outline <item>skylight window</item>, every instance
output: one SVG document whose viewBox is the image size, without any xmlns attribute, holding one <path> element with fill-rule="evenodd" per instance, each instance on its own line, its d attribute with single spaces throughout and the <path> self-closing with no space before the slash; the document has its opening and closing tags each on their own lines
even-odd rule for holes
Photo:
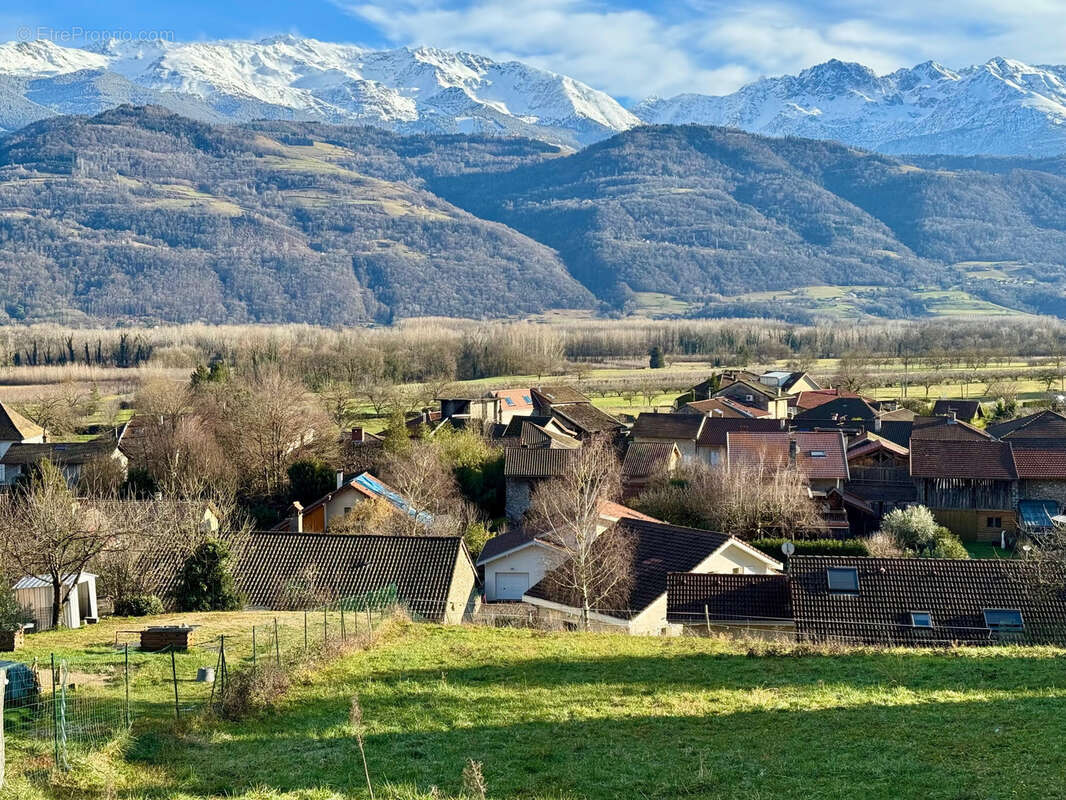
<svg viewBox="0 0 1066 800">
<path fill-rule="evenodd" d="M 827 571 L 827 579 L 830 592 L 845 594 L 857 594 L 859 591 L 859 582 L 857 568 L 829 568 Z"/>
<path fill-rule="evenodd" d="M 527 395 L 523 395 L 523 401 L 527 404 L 532 404 L 531 396 Z"/>
<path fill-rule="evenodd" d="M 993 631 L 1004 632 L 1019 632 L 1024 630 L 1024 625 L 1022 615 L 1019 610 L 999 609 L 985 609 L 984 616 L 986 626 Z"/>
<path fill-rule="evenodd" d="M 504 397 L 504 400 L 507 406 L 514 406 L 515 404 L 514 400 L 512 398 L 508 397 Z"/>
<path fill-rule="evenodd" d="M 916 628 L 931 628 L 932 626 L 931 614 L 927 611 L 910 611 L 911 625 Z"/>
<path fill-rule="evenodd" d="M 809 455 L 814 458 L 824 458 L 827 456 L 826 451 L 822 450 L 812 450 Z"/>
</svg>

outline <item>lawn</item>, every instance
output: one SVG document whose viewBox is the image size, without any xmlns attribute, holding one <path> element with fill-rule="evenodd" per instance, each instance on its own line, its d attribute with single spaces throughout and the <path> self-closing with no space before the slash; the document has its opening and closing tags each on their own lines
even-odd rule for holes
<svg viewBox="0 0 1066 800">
<path fill-rule="evenodd" d="M 367 796 L 355 738 L 347 722 L 351 697 L 358 694 L 364 715 L 366 752 L 377 798 L 460 797 L 462 768 L 469 758 L 482 762 L 489 798 L 703 797 L 708 798 L 985 798 L 1066 797 L 1066 741 L 1058 734 L 1066 705 L 1066 654 L 1062 650 L 1009 648 L 930 652 L 888 651 L 750 653 L 745 646 L 693 637 L 668 639 L 401 624 L 388 631 L 373 649 L 348 656 L 297 683 L 272 714 L 242 723 L 139 724 L 126 746 L 84 762 L 65 780 L 78 791 L 45 793 L 18 780 L 19 797 L 236 798 L 243 800 L 326 800 Z"/>
</svg>

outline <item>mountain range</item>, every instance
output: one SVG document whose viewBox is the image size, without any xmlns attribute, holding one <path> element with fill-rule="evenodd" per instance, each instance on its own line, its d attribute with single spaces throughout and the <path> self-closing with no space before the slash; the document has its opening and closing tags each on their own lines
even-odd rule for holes
<svg viewBox="0 0 1066 800">
<path fill-rule="evenodd" d="M 861 303 L 863 312 L 892 317 L 925 315 L 929 305 L 966 296 L 989 308 L 1066 315 L 1066 160 L 945 156 L 901 159 L 821 140 L 760 136 L 725 127 L 637 126 L 577 151 L 533 139 L 475 134 L 398 134 L 366 126 L 278 120 L 219 125 L 192 119 L 157 106 L 124 105 L 92 116 L 56 116 L 0 137 L 0 321 L 56 320 L 70 323 L 127 321 L 290 322 L 348 325 L 418 316 L 498 317 L 567 309 L 624 314 L 657 293 L 681 299 L 693 315 L 811 315 L 809 301 L 791 309 L 778 295 L 826 286 Z"/>
<path fill-rule="evenodd" d="M 932 61 L 880 76 L 865 66 L 833 60 L 791 76 L 764 78 L 726 96 L 691 94 L 645 100 L 628 109 L 606 94 L 576 80 L 513 61 L 500 63 L 479 55 L 425 48 L 378 51 L 286 35 L 253 42 L 106 41 L 87 49 L 67 48 L 46 40 L 0 44 L 0 129 L 11 130 L 59 114 L 92 114 L 124 104 L 157 105 L 198 121 L 217 123 L 264 119 L 372 125 L 402 134 L 498 134 L 526 137 L 576 149 L 645 123 L 730 126 L 759 134 L 827 139 L 889 154 L 1055 156 L 1066 153 L 1066 66 L 1033 66 L 1003 57 L 955 71 Z"/>
</svg>

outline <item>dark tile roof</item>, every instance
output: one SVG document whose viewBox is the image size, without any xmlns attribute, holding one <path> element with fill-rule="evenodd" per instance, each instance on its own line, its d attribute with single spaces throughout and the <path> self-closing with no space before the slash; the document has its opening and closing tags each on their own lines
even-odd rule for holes
<svg viewBox="0 0 1066 800">
<path fill-rule="evenodd" d="M 990 434 L 999 438 L 1012 440 L 1026 438 L 1061 438 L 1066 439 L 1066 417 L 1048 409 L 1035 414 L 998 424 L 990 425 L 986 428 Z"/>
<path fill-rule="evenodd" d="M 807 372 L 801 371 L 796 372 L 792 372 L 786 380 L 782 382 L 781 387 L 782 390 L 787 392 L 800 380 L 806 377 L 815 385 L 819 385 L 808 374 Z"/>
<path fill-rule="evenodd" d="M 31 465 L 47 459 L 56 464 L 66 464 L 70 465 L 83 464 L 95 459 L 109 456 L 118 449 L 118 444 L 112 436 L 108 435 L 103 438 L 82 442 L 62 442 L 38 444 L 12 444 L 0 460 L 4 465 Z"/>
<path fill-rule="evenodd" d="M 910 472 L 912 477 L 1002 480 L 1014 480 L 1019 478 L 1010 443 L 992 440 L 954 441 L 912 439 L 910 451 Z"/>
<path fill-rule="evenodd" d="M 792 432 L 791 436 L 796 445 L 796 467 L 810 479 L 838 479 L 845 480 L 849 478 L 849 472 L 847 454 L 844 438 L 840 432 Z M 817 452 L 825 455 L 816 456 Z"/>
<path fill-rule="evenodd" d="M 590 403 L 589 398 L 575 388 L 567 385 L 538 386 L 531 389 L 533 400 L 541 405 L 548 405 L 578 403 Z"/>
<path fill-rule="evenodd" d="M 525 416 L 517 415 L 510 419 L 506 425 L 499 425 L 498 438 L 516 438 L 520 437 L 522 428 L 525 422 L 529 422 L 542 427 L 551 422 L 553 418 L 549 415 L 529 415 Z M 494 426 L 493 435 L 497 434 L 496 426 Z"/>
<path fill-rule="evenodd" d="M 627 594 L 616 601 L 619 609 L 594 609 L 601 613 L 621 619 L 629 619 L 637 615 L 666 591 L 667 575 L 673 572 L 686 572 L 692 570 L 729 541 L 731 537 L 724 534 L 639 520 L 626 519 L 599 535 L 605 537 L 621 534 L 631 536 L 633 545 L 631 581 Z M 574 605 L 573 599 L 563 595 L 550 574 L 527 591 L 527 596 L 567 605 Z"/>
<path fill-rule="evenodd" d="M 990 434 L 962 420 L 954 420 L 949 417 L 924 417 L 918 416 L 912 422 L 911 439 L 954 441 L 971 440 L 989 440 L 993 438 Z"/>
<path fill-rule="evenodd" d="M 486 541 L 477 559 L 477 564 L 480 565 L 505 553 L 532 542 L 537 538 L 534 533 L 524 528 L 520 528 L 492 537 Z"/>
<path fill-rule="evenodd" d="M 913 420 L 881 420 L 879 431 L 875 424 L 869 428 L 878 435 L 893 442 L 894 443 L 908 449 L 913 428 Z"/>
<path fill-rule="evenodd" d="M 580 441 L 574 438 L 532 423 L 527 420 L 521 427 L 521 433 L 519 439 L 520 445 L 524 447 L 574 449 L 581 446 Z"/>
<path fill-rule="evenodd" d="M 667 469 L 672 455 L 677 445 L 671 442 L 631 442 L 626 451 L 622 466 L 622 475 L 626 478 L 644 478 L 653 476 Z"/>
<path fill-rule="evenodd" d="M 43 435 L 44 429 L 29 420 L 4 403 L 0 402 L 0 441 L 19 442 Z"/>
<path fill-rule="evenodd" d="M 1019 477 L 1026 479 L 1066 480 L 1066 439 L 1045 439 L 1018 437 L 1011 437 L 1008 441 L 1012 449 Z"/>
<path fill-rule="evenodd" d="M 878 415 L 878 409 L 861 397 L 837 397 L 808 410 L 798 413 L 794 419 L 801 421 L 807 419 L 827 419 L 840 418 L 848 420 L 873 420 Z"/>
<path fill-rule="evenodd" d="M 505 452 L 504 473 L 505 478 L 545 478 L 558 477 L 563 474 L 570 459 L 576 451 L 567 449 L 529 448 L 507 448 Z"/>
<path fill-rule="evenodd" d="M 583 433 L 590 434 L 620 430 L 625 427 L 618 419 L 588 403 L 576 403 L 552 407 L 553 416 L 559 418 L 563 426 Z"/>
<path fill-rule="evenodd" d="M 779 432 L 783 430 L 784 421 L 773 419 L 737 419 L 707 418 L 697 440 L 697 446 L 714 447 L 725 447 L 727 434 L 731 432 Z"/>
<path fill-rule="evenodd" d="M 396 586 L 399 600 L 408 605 L 413 613 L 434 620 L 442 619 L 457 567 L 466 552 L 461 537 L 304 534 L 264 532 L 251 534 L 235 558 L 234 573 L 238 589 L 244 593 L 250 606 L 270 608 L 292 607 L 292 587 L 310 580 L 312 592 L 328 602 Z M 323 602 L 308 601 L 312 607 Z"/>
<path fill-rule="evenodd" d="M 1032 565 L 1022 561 L 1003 559 L 958 560 L 795 555 L 790 559 L 789 568 L 791 604 L 798 637 L 819 640 L 841 637 L 848 641 L 876 644 L 926 644 L 936 641 L 980 642 L 990 638 L 983 617 L 983 609 L 1016 609 L 1022 612 L 1029 641 L 1061 641 L 1066 633 L 1066 597 L 1060 585 L 1054 588 L 1036 581 Z M 856 568 L 860 590 L 851 595 L 829 592 L 826 569 L 833 567 Z M 912 629 L 909 612 L 922 610 L 931 614 L 933 630 Z"/>
<path fill-rule="evenodd" d="M 711 621 L 730 623 L 750 622 L 792 621 L 788 575 L 753 575 L 702 573 L 670 573 L 667 583 L 668 622 L 688 625 L 701 624 L 709 617 Z"/>
<path fill-rule="evenodd" d="M 980 403 L 975 400 L 950 400 L 943 399 L 935 401 L 932 412 L 934 416 L 948 416 L 953 413 L 959 420 L 970 421 L 977 417 L 982 411 Z"/>
<path fill-rule="evenodd" d="M 676 413 L 659 413 L 645 412 L 639 414 L 631 430 L 631 434 L 634 439 L 646 438 L 671 440 L 675 441 L 696 440 L 707 417 L 698 414 Z"/>
<path fill-rule="evenodd" d="M 754 380 L 748 379 L 740 379 L 729 382 L 723 380 L 722 387 L 714 394 L 717 395 L 736 387 L 740 387 L 755 394 L 760 394 L 769 399 L 777 399 L 780 395 L 777 387 L 772 387 L 759 383 L 757 376 Z"/>
</svg>

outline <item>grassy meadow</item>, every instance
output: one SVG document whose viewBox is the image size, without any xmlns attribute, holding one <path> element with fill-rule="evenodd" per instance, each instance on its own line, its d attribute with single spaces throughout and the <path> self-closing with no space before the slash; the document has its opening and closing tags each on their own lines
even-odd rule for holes
<svg viewBox="0 0 1066 800">
<path fill-rule="evenodd" d="M 334 800 L 369 797 L 356 738 L 348 719 L 352 696 L 358 696 L 364 718 L 363 739 L 376 798 L 475 798 L 460 778 L 467 760 L 481 761 L 488 798 L 562 798 L 669 797 L 733 798 L 1009 798 L 1066 796 L 1066 742 L 1058 733 L 1066 703 L 1066 654 L 1061 650 L 1008 648 L 931 651 L 817 650 L 747 645 L 697 637 L 670 639 L 395 623 L 388 624 L 375 645 L 301 676 L 272 712 L 237 723 L 190 718 L 179 725 L 167 720 L 165 695 L 155 713 L 140 713 L 130 737 L 76 760 L 71 773 L 47 773 L 40 757 L 23 762 L 10 752 L 7 800 L 170 798 L 174 800 Z M 87 645 L 102 646 L 100 630 L 35 636 L 44 648 L 50 636 L 67 648 L 83 636 Z"/>
</svg>

